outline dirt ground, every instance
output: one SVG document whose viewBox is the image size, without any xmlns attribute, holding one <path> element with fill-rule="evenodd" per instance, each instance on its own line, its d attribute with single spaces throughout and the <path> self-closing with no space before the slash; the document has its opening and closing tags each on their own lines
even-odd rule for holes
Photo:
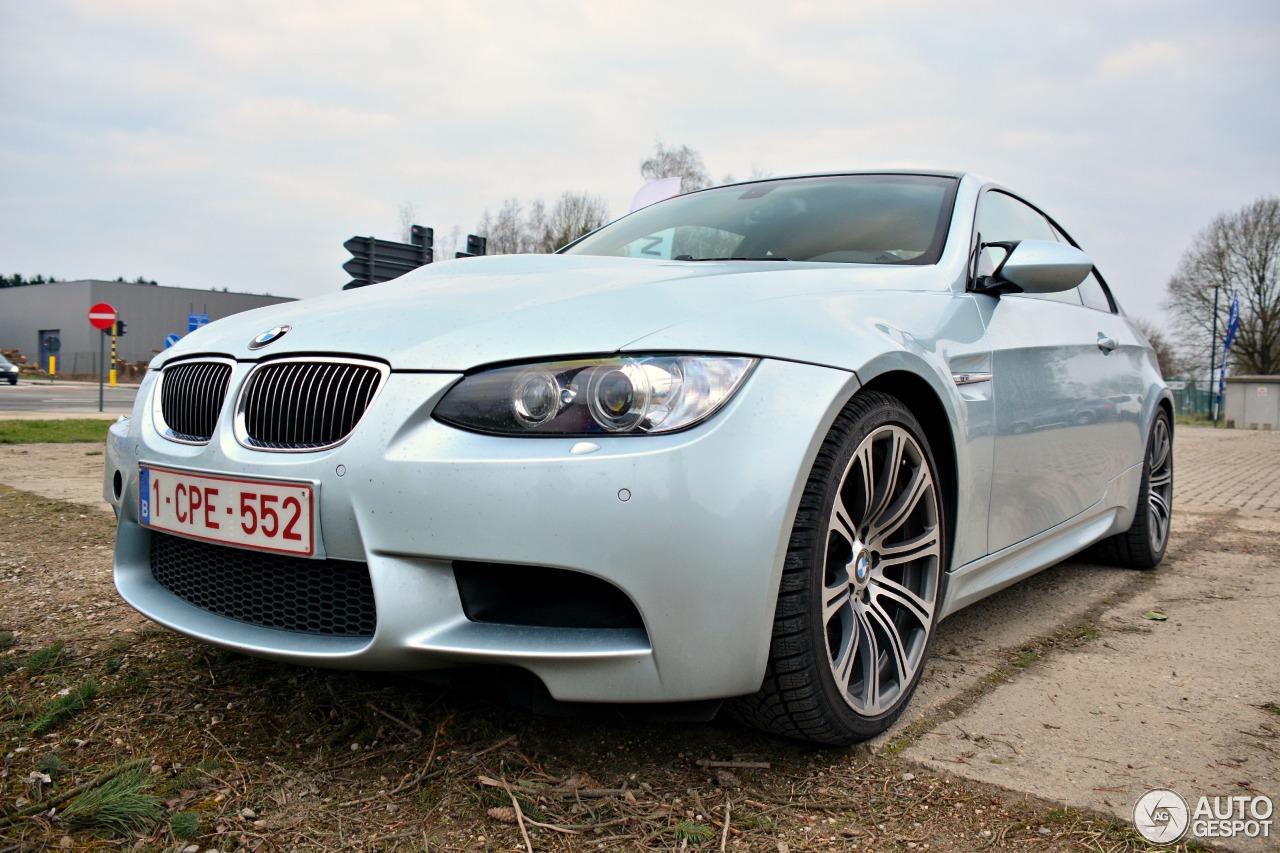
<svg viewBox="0 0 1280 853">
<path fill-rule="evenodd" d="M 170 779 L 202 761 L 218 761 L 205 786 L 169 799 L 208 816 L 196 848 L 399 849 L 527 849 L 520 829 L 531 830 L 534 849 L 598 848 L 807 850 L 1146 849 L 1126 828 L 1138 796 L 1154 787 L 1171 788 L 1186 797 L 1261 794 L 1280 799 L 1280 617 L 1280 435 L 1183 428 L 1178 431 L 1174 535 L 1167 560 L 1156 572 L 1136 574 L 1070 560 L 960 613 L 941 625 L 920 691 L 894 732 L 853 750 L 819 750 L 766 738 L 726 723 L 665 725 L 538 718 L 477 696 L 406 686 L 406 681 L 314 672 L 226 655 L 153 627 L 117 600 L 110 582 L 111 517 L 101 495 L 100 449 L 81 445 L 0 446 L 0 482 L 22 491 L 0 490 L 0 628 L 15 633 L 15 655 L 61 639 L 85 667 L 101 669 L 102 694 L 119 713 L 99 715 L 95 728 L 33 741 L 13 735 L 0 780 L 29 776 L 32 754 L 155 758 L 154 773 Z M 82 843 L 55 823 L 26 828 L 20 844 Z M 155 849 L 183 849 L 175 836 L 156 829 L 138 838 Z M 512 799 L 536 810 L 535 824 L 508 821 Z M 1277 842 L 1234 838 L 1226 847 L 1244 851 L 1277 849 Z M 74 669 L 29 686 L 47 691 L 75 678 Z M 537 826 L 581 827 L 575 834 Z"/>
</svg>

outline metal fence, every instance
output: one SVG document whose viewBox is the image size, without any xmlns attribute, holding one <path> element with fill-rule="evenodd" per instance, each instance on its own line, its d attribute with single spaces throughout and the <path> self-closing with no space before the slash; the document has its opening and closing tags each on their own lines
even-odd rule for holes
<svg viewBox="0 0 1280 853">
<path fill-rule="evenodd" d="M 1200 415 L 1206 417 L 1212 417 L 1212 408 L 1216 390 L 1213 383 L 1207 379 L 1167 379 L 1167 383 L 1175 400 L 1175 412 L 1179 415 Z"/>
</svg>

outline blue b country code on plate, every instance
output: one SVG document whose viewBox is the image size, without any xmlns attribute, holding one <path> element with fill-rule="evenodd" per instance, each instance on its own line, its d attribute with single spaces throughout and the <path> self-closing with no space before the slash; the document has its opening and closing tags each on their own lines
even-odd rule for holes
<svg viewBox="0 0 1280 853">
<path fill-rule="evenodd" d="M 144 467 L 140 469 L 139 485 L 140 493 L 140 523 L 144 525 L 150 525 L 150 501 L 148 496 L 151 494 L 150 481 L 150 470 Z"/>
</svg>

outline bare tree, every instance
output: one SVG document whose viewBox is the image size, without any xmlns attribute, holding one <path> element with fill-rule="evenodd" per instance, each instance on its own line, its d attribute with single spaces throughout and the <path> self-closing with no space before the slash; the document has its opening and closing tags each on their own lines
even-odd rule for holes
<svg viewBox="0 0 1280 853">
<path fill-rule="evenodd" d="M 491 254 L 517 254 L 528 250 L 521 204 L 516 198 L 510 198 L 504 202 L 488 231 L 478 232 L 487 238 L 486 253 Z"/>
<path fill-rule="evenodd" d="M 686 145 L 667 147 L 660 140 L 656 143 L 653 156 L 643 161 L 640 168 L 642 177 L 649 181 L 678 176 L 682 178 L 681 192 L 689 192 L 707 187 L 712 183 L 700 154 Z"/>
<path fill-rule="evenodd" d="M 545 202 L 539 200 L 532 203 L 526 216 L 521 217 L 521 204 L 515 199 L 508 199 L 495 219 L 486 211 L 477 227 L 476 234 L 488 237 L 487 254 L 536 253 L 550 253 L 608 222 L 607 207 L 603 199 L 584 193 L 565 192 L 549 210 Z"/>
<path fill-rule="evenodd" d="M 745 181 L 753 181 L 764 180 L 773 177 L 773 171 L 764 169 L 756 164 L 752 162 L 750 172 Z M 721 184 L 728 185 L 736 182 L 735 176 L 731 173 L 726 173 L 722 179 Z"/>
<path fill-rule="evenodd" d="M 1239 296 L 1240 326 L 1229 356 L 1236 373 L 1269 375 L 1280 373 L 1280 197 L 1261 198 L 1233 213 L 1221 214 L 1195 237 L 1169 282 L 1166 306 L 1174 312 L 1181 343 L 1200 371 L 1207 375 L 1214 319 L 1215 288 L 1217 288 L 1218 358 L 1233 292 Z"/>
<path fill-rule="evenodd" d="M 461 227 L 455 224 L 447 234 L 441 236 L 437 239 L 435 256 L 437 260 L 448 260 L 453 259 L 455 254 L 462 242 L 462 234 Z"/>
<path fill-rule="evenodd" d="M 412 243 L 411 239 L 412 235 L 411 230 L 417 217 L 417 211 L 415 205 L 409 202 L 404 202 L 399 205 L 398 211 L 399 233 L 399 241 L 405 243 Z"/>
<path fill-rule="evenodd" d="M 558 246 L 553 245 L 550 230 L 549 216 L 546 203 L 540 199 L 533 202 L 530 206 L 525 220 L 524 233 L 527 251 L 539 253 L 549 253 L 554 251 Z"/>
<path fill-rule="evenodd" d="M 558 200 L 548 216 L 542 251 L 552 251 L 605 224 L 608 220 L 607 206 L 602 198 L 584 193 L 565 192 Z"/>
<path fill-rule="evenodd" d="M 1146 338 L 1154 350 L 1162 376 L 1166 378 L 1180 377 L 1184 372 L 1182 361 L 1172 344 L 1163 332 L 1151 321 L 1141 318 L 1131 318 L 1134 324 Z"/>
<path fill-rule="evenodd" d="M 475 235 L 487 238 L 494 230 L 494 221 L 489 211 L 486 209 L 474 232 Z M 489 252 L 486 246 L 486 254 L 501 254 L 497 252 Z M 470 246 L 466 246 L 465 249 L 469 251 Z"/>
</svg>

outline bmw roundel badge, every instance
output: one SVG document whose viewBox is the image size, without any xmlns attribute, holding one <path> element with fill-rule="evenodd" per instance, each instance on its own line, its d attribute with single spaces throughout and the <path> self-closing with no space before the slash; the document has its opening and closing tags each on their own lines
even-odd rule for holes
<svg viewBox="0 0 1280 853">
<path fill-rule="evenodd" d="M 273 328 L 258 335 L 249 343 L 249 349 L 254 350 L 260 349 L 274 342 L 284 336 L 292 328 L 288 325 L 282 325 Z"/>
</svg>

